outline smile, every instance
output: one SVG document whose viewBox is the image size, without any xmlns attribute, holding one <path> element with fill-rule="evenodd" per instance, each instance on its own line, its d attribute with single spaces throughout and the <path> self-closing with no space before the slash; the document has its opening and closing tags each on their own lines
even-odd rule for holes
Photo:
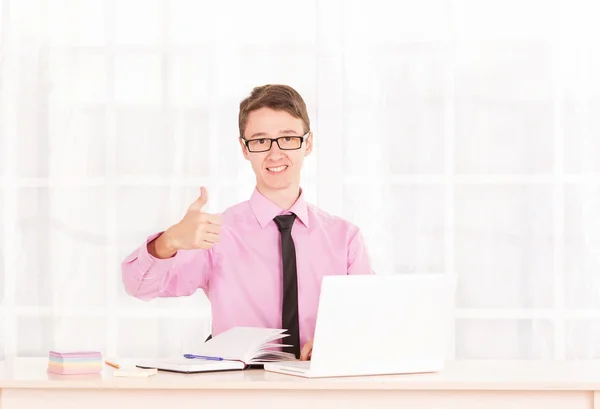
<svg viewBox="0 0 600 409">
<path fill-rule="evenodd" d="M 282 165 L 284 166 L 272 167 L 266 169 L 271 173 L 278 173 L 282 172 L 288 168 L 288 166 L 286 165 Z"/>
</svg>

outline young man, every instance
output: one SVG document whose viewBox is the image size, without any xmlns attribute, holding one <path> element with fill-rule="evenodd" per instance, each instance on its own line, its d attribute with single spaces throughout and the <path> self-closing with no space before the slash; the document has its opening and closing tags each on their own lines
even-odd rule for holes
<svg viewBox="0 0 600 409">
<path fill-rule="evenodd" d="M 256 187 L 250 199 L 226 210 L 222 215 L 208 214 L 202 210 L 208 199 L 207 190 L 202 186 L 200 196 L 189 208 L 182 220 L 160 233 L 153 235 L 122 262 L 123 283 L 128 293 L 140 299 L 190 295 L 202 288 L 211 303 L 214 336 L 235 326 L 249 326 L 287 329 L 290 336 L 285 339 L 286 344 L 293 344 L 291 351 L 302 360 L 310 359 L 322 276 L 338 274 L 373 274 L 372 267 L 359 229 L 351 223 L 322 211 L 306 202 L 300 186 L 300 175 L 304 158 L 312 152 L 313 137 L 305 104 L 302 98 L 293 88 L 283 85 L 267 85 L 254 88 L 250 96 L 241 102 L 239 114 L 239 141 L 243 156 L 249 161 L 256 176 Z"/>
</svg>

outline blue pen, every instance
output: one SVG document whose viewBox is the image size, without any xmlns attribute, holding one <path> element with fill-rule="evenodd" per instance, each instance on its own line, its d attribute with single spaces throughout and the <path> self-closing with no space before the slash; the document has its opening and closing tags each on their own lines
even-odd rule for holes
<svg viewBox="0 0 600 409">
<path fill-rule="evenodd" d="M 188 359 L 199 359 L 210 360 L 221 361 L 224 359 L 220 357 L 217 357 L 205 356 L 190 354 L 184 354 L 184 357 Z"/>
</svg>

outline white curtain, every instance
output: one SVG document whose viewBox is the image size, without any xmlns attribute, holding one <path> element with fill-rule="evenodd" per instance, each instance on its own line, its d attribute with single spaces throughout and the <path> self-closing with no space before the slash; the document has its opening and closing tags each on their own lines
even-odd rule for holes
<svg viewBox="0 0 600 409">
<path fill-rule="evenodd" d="M 236 143 L 238 103 L 257 85 L 276 82 L 292 85 L 306 98 L 317 145 L 304 170 L 303 186 L 311 202 L 362 227 L 378 274 L 445 272 L 459 274 L 454 335 L 448 350 L 456 359 L 600 359 L 600 33 L 597 1 L 547 0 L 308 1 L 78 0 L 0 0 L 0 356 L 46 356 L 49 350 L 96 349 L 111 357 L 157 356 L 191 351 L 210 332 L 210 306 L 201 291 L 192 297 L 141 302 L 126 295 L 121 284 L 119 261 L 150 234 L 178 221 L 202 184 L 210 189 L 209 211 L 219 211 L 251 195 L 253 176 Z"/>
</svg>

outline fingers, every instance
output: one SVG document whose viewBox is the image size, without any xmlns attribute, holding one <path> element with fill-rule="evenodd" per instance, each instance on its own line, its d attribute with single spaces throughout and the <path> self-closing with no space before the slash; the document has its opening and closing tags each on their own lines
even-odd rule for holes
<svg viewBox="0 0 600 409">
<path fill-rule="evenodd" d="M 205 213 L 202 216 L 201 220 L 208 223 L 215 225 L 220 226 L 222 222 L 222 217 L 221 215 L 217 215 Z"/>
<path fill-rule="evenodd" d="M 189 248 L 192 249 L 201 249 L 208 250 L 212 248 L 215 244 L 216 243 L 212 243 L 205 240 L 202 241 L 196 244 L 192 247 Z"/>
<path fill-rule="evenodd" d="M 208 194 L 206 188 L 202 186 L 200 189 L 201 194 L 200 199 L 203 199 L 203 205 L 207 202 L 208 198 Z"/>
<path fill-rule="evenodd" d="M 196 201 L 191 204 L 188 211 L 180 223 L 181 227 L 181 239 L 180 241 L 184 249 L 210 249 L 220 240 L 222 216 L 203 212 L 203 208 L 207 202 L 208 198 L 207 188 L 201 187 L 200 192 L 201 194 Z"/>
<path fill-rule="evenodd" d="M 185 248 L 187 249 L 210 249 L 220 240 L 220 236 L 217 234 L 204 232 L 197 236 L 190 245 Z"/>
<path fill-rule="evenodd" d="M 203 213 L 202 210 L 208 199 L 208 194 L 205 188 L 201 187 L 200 189 L 202 193 L 200 197 L 191 205 L 189 209 L 201 213 L 200 221 L 209 223 L 220 226 L 222 221 L 222 216 L 217 214 L 213 214 Z"/>
<path fill-rule="evenodd" d="M 222 226 L 209 223 L 207 223 L 204 227 L 205 231 L 208 233 L 219 235 L 221 232 L 221 227 Z"/>
<path fill-rule="evenodd" d="M 205 232 L 204 241 L 205 241 L 209 243 L 213 243 L 213 244 L 218 242 L 220 238 L 219 234 L 207 232 L 206 234 Z"/>
<path fill-rule="evenodd" d="M 312 341 L 304 345 L 304 346 L 302 349 L 300 357 L 300 360 L 305 361 L 309 360 L 311 356 L 312 350 L 312 345 L 313 345 Z"/>
<path fill-rule="evenodd" d="M 208 198 L 208 194 L 206 188 L 202 187 L 200 189 L 201 194 L 199 198 L 194 202 L 192 204 L 190 207 L 190 210 L 201 211 L 204 206 L 207 202 Z"/>
</svg>

